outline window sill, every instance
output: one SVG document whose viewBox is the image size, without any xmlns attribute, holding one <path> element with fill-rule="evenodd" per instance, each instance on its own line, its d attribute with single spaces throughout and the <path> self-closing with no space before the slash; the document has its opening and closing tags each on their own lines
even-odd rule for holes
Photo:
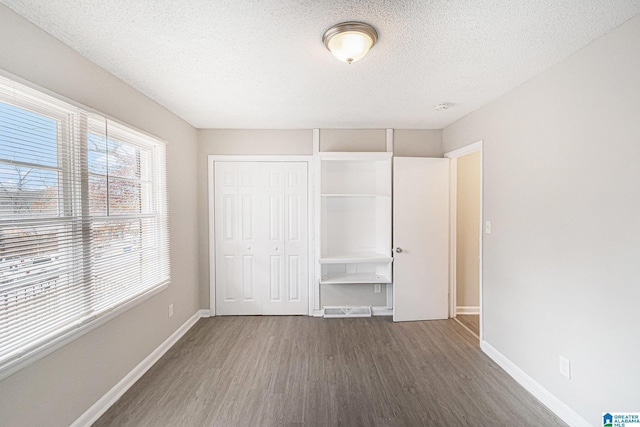
<svg viewBox="0 0 640 427">
<path fill-rule="evenodd" d="M 152 297 L 167 289 L 170 283 L 169 279 L 108 312 L 104 313 L 99 316 L 80 325 L 76 328 L 65 333 L 36 348 L 31 350 L 16 358 L 10 360 L 0 366 L 0 381 L 1 381 L 37 361 L 99 327 Z"/>
</svg>

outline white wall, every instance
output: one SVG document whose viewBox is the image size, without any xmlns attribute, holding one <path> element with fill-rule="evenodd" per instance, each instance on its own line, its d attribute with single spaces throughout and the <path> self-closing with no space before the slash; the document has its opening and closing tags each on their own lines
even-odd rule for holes
<svg viewBox="0 0 640 427">
<path fill-rule="evenodd" d="M 319 139 L 321 152 L 360 152 L 364 151 L 375 152 L 382 152 L 386 151 L 386 131 L 383 129 L 320 129 Z"/>
<path fill-rule="evenodd" d="M 197 133 L 195 129 L 162 107 L 86 59 L 0 4 L 0 69 L 155 135 L 169 142 L 167 150 L 172 282 L 168 289 L 144 302 L 111 321 L 0 382 L 0 425 L 5 426 L 67 426 L 80 416 L 199 309 L 196 191 L 196 165 Z M 167 307 L 170 302 L 174 304 L 175 315 L 168 320 Z"/>
<path fill-rule="evenodd" d="M 480 151 L 457 158 L 456 221 L 456 306 L 461 307 L 479 307 L 479 265 L 478 258 L 480 254 L 479 232 L 480 228 L 480 201 L 481 187 L 480 164 L 481 160 Z"/>
<path fill-rule="evenodd" d="M 435 157 L 442 158 L 444 154 L 442 142 L 442 130 L 418 129 L 396 129 L 394 132 L 394 156 L 405 157 Z"/>
<path fill-rule="evenodd" d="M 594 426 L 600 424 L 603 411 L 637 411 L 640 392 L 640 316 L 640 15 L 636 17 L 520 87 L 444 129 L 443 138 L 446 152 L 482 139 L 484 143 L 484 218 L 492 221 L 493 233 L 484 237 L 483 292 L 484 336 L 486 341 Z M 558 373 L 558 355 L 571 359 L 573 379 L 569 380 Z"/>
</svg>

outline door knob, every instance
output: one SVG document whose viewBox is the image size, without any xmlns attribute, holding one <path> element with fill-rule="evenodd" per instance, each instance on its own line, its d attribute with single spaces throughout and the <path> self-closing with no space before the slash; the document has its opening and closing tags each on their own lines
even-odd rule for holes
<svg viewBox="0 0 640 427">
<path fill-rule="evenodd" d="M 396 249 L 395 247 L 395 252 L 397 253 L 401 253 L 403 252 L 402 248 L 398 247 Z"/>
<path fill-rule="evenodd" d="M 277 251 L 278 249 L 277 245 L 275 248 L 274 246 L 274 250 Z"/>
<path fill-rule="evenodd" d="M 247 250 L 251 250 L 251 247 L 249 246 L 247 246 Z"/>
</svg>

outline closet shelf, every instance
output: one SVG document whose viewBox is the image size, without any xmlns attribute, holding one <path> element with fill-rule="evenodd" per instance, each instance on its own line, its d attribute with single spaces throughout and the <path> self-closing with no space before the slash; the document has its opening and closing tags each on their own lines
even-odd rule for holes
<svg viewBox="0 0 640 427">
<path fill-rule="evenodd" d="M 364 198 L 385 197 L 390 197 L 390 194 L 382 194 L 360 193 L 324 193 L 320 195 L 322 196 L 320 197 L 332 197 L 336 198 L 345 197 L 360 197 Z"/>
<path fill-rule="evenodd" d="M 393 258 L 387 254 L 373 253 L 353 253 L 355 254 L 335 255 L 328 257 L 323 257 L 319 259 L 319 264 L 342 264 L 365 263 L 388 263 L 393 262 Z"/>
<path fill-rule="evenodd" d="M 383 275 L 379 275 L 374 273 L 355 273 L 351 274 L 346 274 L 331 276 L 321 277 L 320 284 L 388 284 L 392 281 L 387 277 Z"/>
</svg>

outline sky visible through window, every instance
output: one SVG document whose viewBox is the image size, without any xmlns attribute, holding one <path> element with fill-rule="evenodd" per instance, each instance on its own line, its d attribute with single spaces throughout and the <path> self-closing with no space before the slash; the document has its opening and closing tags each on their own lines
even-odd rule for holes
<svg viewBox="0 0 640 427">
<path fill-rule="evenodd" d="M 57 171 L 42 169 L 16 164 L 21 163 L 35 164 L 54 168 L 58 166 L 57 145 L 57 123 L 55 119 L 4 103 L 0 103 L 0 185 L 5 189 L 11 188 L 15 189 L 26 188 L 34 190 L 41 189 L 57 185 Z"/>
<path fill-rule="evenodd" d="M 69 147 L 61 148 L 58 141 L 58 132 L 62 125 L 58 120 L 5 103 L 0 103 L 0 216 L 6 219 L 10 217 L 57 216 L 61 215 L 62 188 L 59 188 L 62 180 L 61 154 L 65 154 Z M 149 151 L 106 137 L 106 127 L 101 123 L 87 132 L 87 156 L 90 186 L 91 214 L 103 216 L 108 214 L 108 208 L 114 213 L 140 213 L 147 210 L 140 197 L 148 186 L 148 175 L 150 155 Z"/>
</svg>

